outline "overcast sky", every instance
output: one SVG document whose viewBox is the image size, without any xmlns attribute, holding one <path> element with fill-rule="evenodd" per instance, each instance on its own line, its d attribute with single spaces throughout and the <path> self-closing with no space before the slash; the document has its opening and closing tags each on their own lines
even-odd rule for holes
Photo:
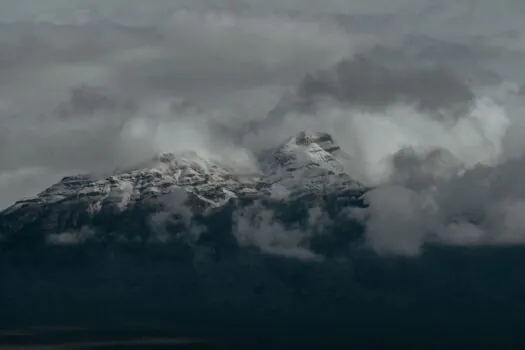
<svg viewBox="0 0 525 350">
<path fill-rule="evenodd" d="M 371 209 L 370 238 L 378 250 L 417 254 L 424 243 L 435 238 L 448 242 L 521 242 L 525 224 L 520 218 L 524 204 L 520 184 L 522 160 L 507 163 L 524 152 L 525 45 L 524 2 L 519 0 L 493 1 L 369 0 L 351 1 L 249 0 L 185 1 L 151 0 L 9 0 L 0 2 L 0 207 L 36 193 L 67 175 L 81 172 L 106 171 L 150 157 L 157 152 L 194 149 L 208 156 L 236 155 L 243 162 L 257 146 L 274 144 L 306 128 L 330 132 L 353 160 L 349 170 L 358 180 L 381 187 L 369 196 Z M 307 73 L 313 74 L 306 97 L 316 106 L 308 114 L 291 104 L 277 126 L 279 131 L 246 136 L 242 145 L 233 145 L 211 126 L 211 120 L 229 127 L 250 120 L 261 120 L 287 94 L 294 94 Z M 450 217 L 467 213 L 477 219 L 448 224 Z M 496 173 L 501 180 L 485 181 Z M 398 232 L 406 232 L 406 238 L 398 238 Z M 396 226 L 391 223 L 403 216 Z"/>
</svg>

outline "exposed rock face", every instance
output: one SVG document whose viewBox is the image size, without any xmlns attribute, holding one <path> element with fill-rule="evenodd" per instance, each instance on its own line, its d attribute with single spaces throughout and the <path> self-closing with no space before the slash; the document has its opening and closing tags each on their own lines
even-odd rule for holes
<svg viewBox="0 0 525 350">
<path fill-rule="evenodd" d="M 187 232 L 200 232 L 192 239 L 209 236 L 220 230 L 229 234 L 235 230 L 237 215 L 249 207 L 253 214 L 247 220 L 259 220 L 261 211 L 268 211 L 272 214 L 265 214 L 268 221 L 278 222 L 288 229 L 304 229 L 314 208 L 337 216 L 340 210 L 349 205 L 357 205 L 364 189 L 345 172 L 344 164 L 347 157 L 328 133 L 301 132 L 280 146 L 261 153 L 258 159 L 260 172 L 247 173 L 213 160 L 206 159 L 193 152 L 178 154 L 164 153 L 149 161 L 129 169 L 117 171 L 109 176 L 78 175 L 65 178 L 33 198 L 21 200 L 0 213 L 0 234 L 5 242 L 22 246 L 61 243 L 65 244 L 88 240 L 103 241 L 147 241 L 158 238 L 159 231 L 165 237 L 187 237 Z M 252 211 L 255 204 L 259 209 Z"/>
</svg>

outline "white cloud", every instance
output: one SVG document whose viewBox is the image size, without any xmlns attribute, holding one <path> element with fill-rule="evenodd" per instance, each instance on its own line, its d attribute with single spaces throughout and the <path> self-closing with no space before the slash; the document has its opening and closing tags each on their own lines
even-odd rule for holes
<svg viewBox="0 0 525 350">
<path fill-rule="evenodd" d="M 266 253 L 280 256 L 305 260 L 319 260 L 321 257 L 312 252 L 307 245 L 311 234 L 298 228 L 294 228 L 290 229 L 286 228 L 274 218 L 274 214 L 271 210 L 265 209 L 261 204 L 254 204 L 253 206 L 244 208 L 235 214 L 234 219 L 234 226 L 233 233 L 241 247 L 255 247 Z"/>
<path fill-rule="evenodd" d="M 525 84 L 522 66 L 524 27 L 521 16 L 522 2 L 508 0 L 498 7 L 489 1 L 443 1 L 438 4 L 429 0 L 320 1 L 153 1 L 13 0 L 0 3 L 0 189 L 0 207 L 41 190 L 66 174 L 108 170 L 138 162 L 160 151 L 194 150 L 204 155 L 253 168 L 252 149 L 268 146 L 305 129 L 329 132 L 351 157 L 346 167 L 352 175 L 365 183 L 384 186 L 368 194 L 368 242 L 379 251 L 415 255 L 429 242 L 459 244 L 522 243 L 522 215 L 525 192 L 522 182 L 524 144 L 523 102 L 518 89 Z M 345 96 L 312 98 L 309 105 L 294 106 L 282 121 L 243 136 L 243 148 L 227 132 L 246 121 L 261 120 L 285 91 L 292 90 L 307 73 L 331 66 L 346 57 L 351 63 L 341 78 L 327 88 Z M 238 240 L 273 253 L 309 258 L 315 257 L 302 243 L 305 232 L 285 230 L 265 216 L 262 224 L 251 228 L 245 219 L 239 218 Z M 79 104 L 69 90 L 84 85 L 103 88 L 100 95 L 88 89 L 87 106 Z M 436 66 L 452 74 L 452 80 L 433 72 L 426 75 L 421 70 Z M 376 68 L 352 60 L 356 53 L 378 64 Z M 464 107 L 459 115 L 446 115 L 453 101 Z M 172 101 L 193 101 L 196 108 L 172 107 Z M 287 193 L 276 187 L 272 193 L 279 197 Z"/>
</svg>

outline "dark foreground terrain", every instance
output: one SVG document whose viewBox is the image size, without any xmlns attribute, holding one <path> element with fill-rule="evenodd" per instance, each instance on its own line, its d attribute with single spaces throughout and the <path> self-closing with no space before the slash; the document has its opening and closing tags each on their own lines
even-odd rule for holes
<svg viewBox="0 0 525 350">
<path fill-rule="evenodd" d="M 2 328 L 0 343 L 6 348 L 44 348 L 42 344 L 68 344 L 88 348 L 180 348 L 259 345 L 264 348 L 283 348 L 352 344 L 360 348 L 374 348 L 397 345 L 423 346 L 427 348 L 475 344 L 484 348 L 508 348 L 524 340 L 525 318 L 525 251 L 521 248 L 430 248 L 419 258 L 381 258 L 368 251 L 358 250 L 345 261 L 308 262 L 268 256 L 245 248 L 223 257 L 203 251 L 181 259 L 182 254 L 174 254 L 169 245 L 104 247 L 86 246 L 58 247 L 13 261 L 4 259 L 0 268 L 0 320 Z M 179 344 L 184 340 L 203 341 L 207 343 Z"/>
</svg>

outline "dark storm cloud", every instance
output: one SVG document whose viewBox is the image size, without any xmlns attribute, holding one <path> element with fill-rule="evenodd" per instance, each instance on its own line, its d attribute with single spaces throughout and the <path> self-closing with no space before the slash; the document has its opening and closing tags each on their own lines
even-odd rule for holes
<svg viewBox="0 0 525 350">
<path fill-rule="evenodd" d="M 465 83 L 446 70 L 438 67 L 434 68 L 409 70 L 397 70 L 386 67 L 365 56 L 359 55 L 353 59 L 340 62 L 335 69 L 335 74 L 327 74 L 316 77 L 310 76 L 304 80 L 300 88 L 299 93 L 307 98 L 314 98 L 318 95 L 326 95 L 353 106 L 373 108 L 383 108 L 389 105 L 397 103 L 415 104 L 418 108 L 424 111 L 437 111 L 448 108 L 455 110 L 454 114 L 462 115 L 466 113 L 474 98 L 474 94 Z M 332 79 L 331 75 L 336 75 Z"/>
<path fill-rule="evenodd" d="M 19 0 L 0 3 L 0 173 L 1 207 L 44 188 L 68 173 L 110 171 L 119 166 L 140 161 L 160 151 L 196 150 L 208 157 L 231 158 L 251 166 L 253 149 L 274 145 L 304 129 L 330 132 L 343 150 L 351 155 L 347 169 L 360 180 L 381 186 L 369 194 L 369 237 L 375 249 L 415 255 L 428 241 L 477 243 L 521 241 L 521 157 L 525 150 L 522 87 L 525 82 L 522 66 L 524 50 L 523 2 L 507 0 L 503 5 L 488 1 L 383 0 L 342 2 L 338 1 L 174 1 Z M 268 244 L 267 229 L 261 226 L 247 244 Z M 285 247 L 293 250 L 301 232 L 293 232 Z M 276 117 L 257 124 L 278 104 Z M 505 238 L 490 238 L 497 230 L 506 234 Z M 248 120 L 258 127 L 243 129 Z M 485 178 L 504 178 L 487 184 Z"/>
<path fill-rule="evenodd" d="M 99 13 L 103 18 L 75 18 L 79 14 L 73 10 L 80 5 L 48 2 L 48 6 L 63 6 L 56 13 L 39 3 L 29 9 L 43 11 L 41 16 L 0 23 L 0 102 L 1 134 L 0 169 L 2 176 L 2 207 L 23 196 L 32 194 L 68 173 L 111 170 L 118 166 L 139 161 L 154 154 L 160 149 L 204 148 L 190 143 L 181 134 L 188 134 L 188 128 L 201 137 L 193 137 L 193 141 L 209 137 L 207 119 L 221 120 L 235 113 L 231 111 L 174 108 L 178 101 L 195 100 L 198 104 L 209 99 L 218 100 L 223 96 L 271 85 L 291 84 L 306 71 L 348 54 L 351 46 L 344 35 L 333 26 L 311 21 L 275 16 L 240 17 L 231 13 L 221 13 L 174 8 L 163 22 L 141 22 L 137 25 L 124 25 L 113 22 L 109 5 L 100 4 Z M 171 123 L 182 114 L 186 115 L 184 125 Z M 198 122 L 189 122 L 194 116 Z"/>
</svg>

